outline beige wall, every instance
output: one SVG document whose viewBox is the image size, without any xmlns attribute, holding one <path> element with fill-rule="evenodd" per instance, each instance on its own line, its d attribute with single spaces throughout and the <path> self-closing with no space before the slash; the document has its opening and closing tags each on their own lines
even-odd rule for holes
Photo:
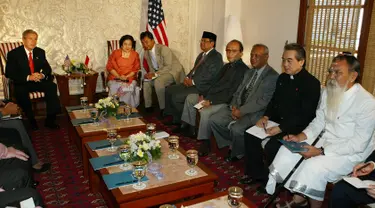
<svg viewBox="0 0 375 208">
<path fill-rule="evenodd" d="M 132 34 L 138 41 L 139 33 L 145 29 L 142 16 L 147 5 L 147 0 L 125 0 L 121 1 L 113 0 L 72 0 L 66 1 L 44 0 L 1 0 L 0 5 L 0 41 L 19 41 L 22 31 L 28 28 L 34 28 L 39 34 L 39 45 L 46 50 L 48 58 L 54 68 L 62 63 L 67 53 L 73 59 L 83 60 L 87 53 L 94 62 L 94 68 L 104 67 L 106 60 L 106 39 L 117 39 L 124 34 Z M 269 46 L 271 53 L 270 62 L 275 68 L 279 69 L 282 48 L 286 40 L 296 41 L 299 1 L 297 0 L 163 0 L 163 5 L 167 22 L 167 29 L 170 41 L 170 47 L 177 52 L 180 60 L 186 71 L 190 70 L 193 62 L 200 50 L 198 42 L 204 29 L 218 34 L 217 49 L 222 52 L 224 47 L 225 20 L 230 15 L 236 15 L 241 23 L 245 49 L 244 60 L 249 64 L 249 54 L 252 44 L 260 42 Z"/>
</svg>

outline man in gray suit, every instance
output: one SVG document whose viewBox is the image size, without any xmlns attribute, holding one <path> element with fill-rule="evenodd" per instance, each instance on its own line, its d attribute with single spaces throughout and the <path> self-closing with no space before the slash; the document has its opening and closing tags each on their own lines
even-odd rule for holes
<svg viewBox="0 0 375 208">
<path fill-rule="evenodd" d="M 183 84 L 174 85 L 170 86 L 166 89 L 166 93 L 165 98 L 166 98 L 164 114 L 173 116 L 173 120 L 171 124 L 179 124 L 185 100 L 188 95 L 193 93 L 198 94 L 205 96 L 207 92 L 212 85 L 215 81 L 219 72 L 223 66 L 222 55 L 215 49 L 216 39 L 216 35 L 210 32 L 204 31 L 200 43 L 200 47 L 202 51 L 198 56 L 195 61 L 194 67 L 185 78 Z M 164 123 L 168 125 L 170 123 Z"/>
<path fill-rule="evenodd" d="M 196 113 L 196 108 L 193 106 L 200 102 L 202 106 L 200 110 L 200 121 L 197 139 L 204 141 L 199 150 L 199 156 L 206 156 L 209 151 L 209 139 L 211 131 L 208 125 L 208 120 L 211 115 L 219 111 L 221 107 L 227 105 L 231 100 L 235 92 L 242 81 L 245 73 L 248 69 L 248 68 L 241 58 L 243 54 L 243 46 L 241 42 L 237 40 L 231 40 L 226 47 L 226 53 L 229 63 L 225 64 L 219 74 L 218 81 L 214 83 L 205 96 L 194 94 L 188 95 L 185 101 L 184 108 L 181 120 L 186 122 L 182 125 L 195 127 Z"/>
<path fill-rule="evenodd" d="M 184 76 L 183 68 L 178 59 L 168 47 L 160 44 L 156 44 L 153 35 L 149 31 L 141 32 L 140 38 L 145 51 L 144 55 L 147 61 L 149 68 L 149 72 L 144 75 L 143 90 L 146 111 L 152 111 L 152 87 L 154 87 L 157 95 L 160 111 L 161 109 L 161 116 L 165 107 L 165 87 L 175 83 L 177 84 L 180 83 Z"/>
<path fill-rule="evenodd" d="M 252 47 L 250 61 L 253 69 L 247 71 L 241 84 L 234 95 L 230 105 L 223 106 L 221 110 L 216 113 L 209 118 L 209 124 L 213 133 L 219 148 L 230 146 L 230 149 L 226 158 L 227 161 L 235 161 L 244 154 L 244 133 L 247 128 L 254 125 L 262 116 L 275 90 L 278 74 L 268 63 L 269 52 L 268 47 L 262 44 L 257 44 Z"/>
</svg>

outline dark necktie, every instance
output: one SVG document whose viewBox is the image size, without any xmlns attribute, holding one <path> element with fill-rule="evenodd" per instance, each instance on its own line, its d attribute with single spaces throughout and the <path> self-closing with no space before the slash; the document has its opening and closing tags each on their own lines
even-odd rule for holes
<svg viewBox="0 0 375 208">
<path fill-rule="evenodd" d="M 191 78 L 194 74 L 196 69 L 202 64 L 206 55 L 204 54 L 206 53 L 203 53 L 201 59 L 199 61 L 189 73 L 187 77 Z"/>
<path fill-rule="evenodd" d="M 31 74 L 35 73 L 34 72 L 34 65 L 33 61 L 32 54 L 33 53 L 29 52 L 29 61 L 28 59 Z"/>
<path fill-rule="evenodd" d="M 257 80 L 258 72 L 256 71 L 253 76 L 250 82 L 247 86 L 245 90 L 244 89 L 241 97 L 241 105 L 243 105 L 246 101 L 246 100 L 251 92 L 253 88 L 256 78 Z"/>
</svg>

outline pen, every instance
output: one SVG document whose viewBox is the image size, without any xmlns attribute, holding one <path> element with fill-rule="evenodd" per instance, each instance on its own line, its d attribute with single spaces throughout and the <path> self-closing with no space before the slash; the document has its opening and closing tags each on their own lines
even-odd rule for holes
<svg viewBox="0 0 375 208">
<path fill-rule="evenodd" d="M 131 180 L 133 181 L 129 181 L 117 183 L 114 185 L 118 186 L 125 185 L 137 182 L 139 180 Z"/>
<path fill-rule="evenodd" d="M 264 124 L 263 122 L 263 128 L 266 133 L 267 133 L 266 126 L 265 122 Z"/>
<path fill-rule="evenodd" d="M 365 168 L 371 164 L 370 162 L 366 163 L 365 165 L 358 169 L 357 170 L 356 172 L 360 171 Z M 353 174 L 353 173 L 352 171 L 349 175 L 348 173 L 349 176 Z"/>
</svg>

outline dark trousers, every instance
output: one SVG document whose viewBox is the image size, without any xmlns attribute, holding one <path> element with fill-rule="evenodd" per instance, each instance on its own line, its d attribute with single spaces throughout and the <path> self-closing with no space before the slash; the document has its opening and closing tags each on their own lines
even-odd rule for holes
<svg viewBox="0 0 375 208">
<path fill-rule="evenodd" d="M 344 181 L 341 181 L 335 184 L 330 197 L 330 207 L 333 208 L 348 208 L 357 207 L 360 205 L 375 203 L 375 199 L 371 197 L 367 194 L 366 189 L 358 189 L 354 187 L 348 183 Z M 363 180 L 375 180 L 375 176 L 373 175 L 369 175 L 371 176 L 367 176 L 359 177 Z"/>
<path fill-rule="evenodd" d="M 43 81 L 39 82 L 29 82 L 25 84 L 19 84 L 15 85 L 15 96 L 18 104 L 22 109 L 25 113 L 28 118 L 31 122 L 35 121 L 34 115 L 31 102 L 29 95 L 29 92 L 44 92 L 45 96 L 44 98 L 46 103 L 47 113 L 47 122 L 54 121 L 56 117 L 56 114 L 60 112 L 60 103 L 59 99 L 57 95 L 57 88 L 56 84 L 51 81 Z"/>
<path fill-rule="evenodd" d="M 268 178 L 269 171 L 268 167 L 272 162 L 276 155 L 281 145 L 281 143 L 277 140 L 283 137 L 283 134 L 279 134 L 271 137 L 266 145 L 264 151 L 261 145 L 262 140 L 252 135 L 245 132 L 245 137 L 244 141 L 245 145 L 245 174 L 251 177 L 255 180 L 257 180 L 265 184 L 267 182 Z M 266 165 L 264 160 L 264 156 L 266 159 Z"/>
<path fill-rule="evenodd" d="M 0 207 L 10 206 L 19 207 L 20 207 L 20 202 L 29 198 L 32 197 L 36 206 L 43 206 L 43 203 L 41 195 L 35 189 L 31 188 L 21 188 L 19 189 L 2 192 L 0 192 Z"/>
<path fill-rule="evenodd" d="M 31 176 L 32 176 L 31 171 L 31 161 L 23 161 L 19 159 L 15 158 L 9 159 L 0 159 L 0 187 L 6 190 L 11 190 L 14 188 L 18 188 L 29 187 L 33 182 Z M 1 143 L 8 147 L 13 147 L 22 151 L 24 151 L 24 147 L 22 145 L 22 141 L 20 136 L 17 130 L 10 128 L 0 128 L 0 143 Z"/>
<path fill-rule="evenodd" d="M 173 85 L 166 88 L 165 95 L 165 107 L 164 111 L 165 115 L 172 115 L 173 117 L 173 121 L 177 123 L 181 122 L 181 117 L 183 110 L 184 104 L 186 97 L 190 94 L 197 94 L 198 92 L 196 88 L 197 87 L 191 86 L 193 87 L 186 87 L 185 85 L 181 84 L 176 84 L 178 85 Z"/>
</svg>

